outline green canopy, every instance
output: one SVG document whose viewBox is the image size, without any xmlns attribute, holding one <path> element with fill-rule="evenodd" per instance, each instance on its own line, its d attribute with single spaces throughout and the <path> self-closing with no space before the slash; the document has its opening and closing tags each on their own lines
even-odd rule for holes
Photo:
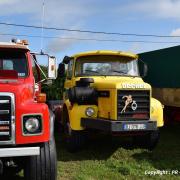
<svg viewBox="0 0 180 180">
<path fill-rule="evenodd" d="M 171 47 L 169 48 L 152 51 L 139 54 L 139 58 L 145 62 L 148 66 L 148 73 L 144 80 L 152 85 L 152 87 L 159 88 L 180 88 L 180 46 L 174 46 L 176 47 Z M 140 67 L 140 71 L 141 69 L 143 67 Z"/>
</svg>

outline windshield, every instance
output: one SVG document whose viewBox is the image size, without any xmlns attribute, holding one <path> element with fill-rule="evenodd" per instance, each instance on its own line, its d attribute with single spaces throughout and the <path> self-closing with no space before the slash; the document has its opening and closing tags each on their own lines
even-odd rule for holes
<svg viewBox="0 0 180 180">
<path fill-rule="evenodd" d="M 127 57 L 117 56 L 103 55 L 105 56 L 99 55 L 95 56 L 91 56 L 81 57 L 77 59 L 76 64 L 75 72 L 75 76 L 139 76 L 137 61 L 137 60 Z"/>
<path fill-rule="evenodd" d="M 27 76 L 28 74 L 27 61 L 26 56 L 24 51 L 20 51 L 16 49 L 8 50 L 1 49 L 0 52 L 0 70 L 14 70 L 18 73 L 18 77 L 22 77 L 22 78 Z"/>
</svg>

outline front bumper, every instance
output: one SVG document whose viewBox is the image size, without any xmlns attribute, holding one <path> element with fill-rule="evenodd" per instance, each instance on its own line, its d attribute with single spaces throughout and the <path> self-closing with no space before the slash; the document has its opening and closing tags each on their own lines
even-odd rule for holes
<svg viewBox="0 0 180 180">
<path fill-rule="evenodd" d="M 95 129 L 110 132 L 127 132 L 148 131 L 152 131 L 157 130 L 157 123 L 156 121 L 146 120 L 133 120 L 125 121 L 113 120 L 103 119 L 97 118 L 99 119 L 91 118 L 82 118 L 81 121 L 81 126 L 82 126 L 86 128 Z"/>
<path fill-rule="evenodd" d="M 40 147 L 24 147 L 20 148 L 0 148 L 0 157 L 11 157 L 26 156 L 33 156 L 40 155 Z"/>
</svg>

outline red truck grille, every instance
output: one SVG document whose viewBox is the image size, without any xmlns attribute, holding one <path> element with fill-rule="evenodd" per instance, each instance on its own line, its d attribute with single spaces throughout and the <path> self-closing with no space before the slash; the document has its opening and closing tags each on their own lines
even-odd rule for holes
<svg viewBox="0 0 180 180">
<path fill-rule="evenodd" d="M 117 96 L 117 114 L 118 120 L 122 120 L 141 119 L 148 120 L 150 117 L 150 91 L 146 90 L 118 90 Z M 125 106 L 125 102 L 127 98 L 127 97 L 131 97 L 132 102 L 125 108 L 124 112 L 123 109 Z"/>
<path fill-rule="evenodd" d="M 14 95 L 10 93 L 0 93 L 0 144 L 11 144 L 13 142 L 15 137 L 14 132 Z"/>
</svg>

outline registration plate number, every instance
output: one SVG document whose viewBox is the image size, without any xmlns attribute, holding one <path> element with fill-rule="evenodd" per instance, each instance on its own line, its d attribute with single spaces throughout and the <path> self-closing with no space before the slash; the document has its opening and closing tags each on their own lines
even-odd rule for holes
<svg viewBox="0 0 180 180">
<path fill-rule="evenodd" d="M 146 128 L 146 124 L 124 124 L 123 128 L 125 129 L 123 130 L 145 130 Z"/>
</svg>

